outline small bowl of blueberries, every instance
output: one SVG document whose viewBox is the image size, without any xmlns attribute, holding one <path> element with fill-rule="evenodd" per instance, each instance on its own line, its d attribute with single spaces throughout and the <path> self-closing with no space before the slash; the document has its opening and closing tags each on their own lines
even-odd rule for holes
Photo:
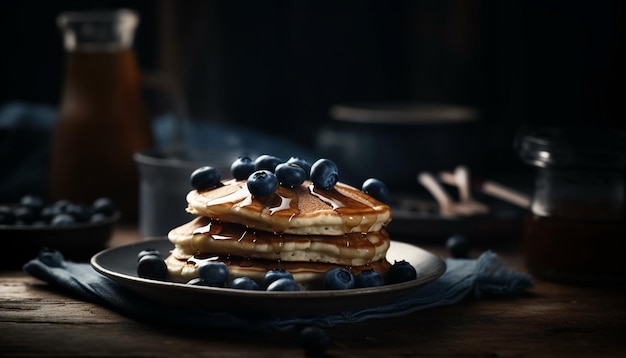
<svg viewBox="0 0 626 358">
<path fill-rule="evenodd" d="M 101 197 L 90 203 L 84 203 L 67 200 L 60 200 L 53 202 L 47 202 L 42 198 L 36 195 L 23 195 L 17 203 L 0 204 L 0 234 L 4 247 L 0 260 L 0 267 L 18 267 L 37 256 L 38 252 L 43 249 L 58 250 L 68 259 L 76 261 L 86 261 L 94 254 L 105 248 L 112 235 L 113 229 L 120 216 L 119 210 L 111 199 L 106 197 Z"/>
</svg>

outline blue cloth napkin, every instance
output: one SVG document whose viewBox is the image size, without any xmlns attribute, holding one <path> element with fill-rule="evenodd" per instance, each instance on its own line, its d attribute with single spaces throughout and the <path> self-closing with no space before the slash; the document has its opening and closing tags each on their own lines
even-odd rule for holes
<svg viewBox="0 0 626 358">
<path fill-rule="evenodd" d="M 24 271 L 34 277 L 61 288 L 66 292 L 84 300 L 102 305 L 138 321 L 193 325 L 209 328 L 248 330 L 285 330 L 308 325 L 326 327 L 369 320 L 406 315 L 418 311 L 435 307 L 455 304 L 466 298 L 478 298 L 486 296 L 507 296 L 518 295 L 534 286 L 528 274 L 506 269 L 504 260 L 491 251 L 486 251 L 478 259 L 446 259 L 447 270 L 441 277 L 417 289 L 411 294 L 391 304 L 354 311 L 334 314 L 314 316 L 300 316 L 242 315 L 235 312 L 213 311 L 168 306 L 152 301 L 125 288 L 114 281 L 98 273 L 89 264 L 66 261 L 60 252 L 43 250 L 37 257 L 24 265 Z"/>
</svg>

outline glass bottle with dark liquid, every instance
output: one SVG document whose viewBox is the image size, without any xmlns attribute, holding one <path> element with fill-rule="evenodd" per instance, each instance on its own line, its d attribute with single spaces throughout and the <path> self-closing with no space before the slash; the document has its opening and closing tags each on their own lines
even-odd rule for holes
<svg viewBox="0 0 626 358">
<path fill-rule="evenodd" d="M 68 13 L 59 15 L 58 22 L 63 34 L 66 53 L 66 71 L 59 116 L 55 128 L 51 157 L 49 193 L 51 200 L 66 199 L 89 204 L 98 197 L 107 196 L 114 200 L 124 218 L 134 220 L 137 214 L 138 176 L 132 153 L 152 146 L 152 134 L 141 94 L 140 75 L 132 47 L 133 35 L 139 19 L 134 12 L 126 10 L 108 12 Z"/>
<path fill-rule="evenodd" d="M 551 128 L 525 133 L 520 141 L 520 157 L 527 163 L 537 167 L 534 194 L 530 211 L 525 221 L 523 237 L 526 264 L 530 272 L 537 276 L 554 281 L 581 284 L 616 284 L 626 282 L 626 137 L 624 133 L 587 130 Z"/>
</svg>

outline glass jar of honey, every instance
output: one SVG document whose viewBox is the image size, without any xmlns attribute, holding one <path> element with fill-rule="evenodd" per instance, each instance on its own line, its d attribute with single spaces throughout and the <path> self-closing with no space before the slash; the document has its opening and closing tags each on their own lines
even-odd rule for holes
<svg viewBox="0 0 626 358">
<path fill-rule="evenodd" d="M 534 192 L 529 212 L 524 225 L 523 239 L 526 265 L 529 271 L 536 276 L 554 281 L 581 284 L 606 284 L 626 282 L 626 133 L 585 128 L 544 128 L 521 132 L 517 139 L 517 149 L 522 161 L 536 167 Z"/>
</svg>

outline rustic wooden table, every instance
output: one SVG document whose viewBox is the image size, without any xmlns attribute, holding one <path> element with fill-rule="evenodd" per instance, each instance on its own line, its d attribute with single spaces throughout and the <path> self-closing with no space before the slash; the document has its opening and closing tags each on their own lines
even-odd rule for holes
<svg viewBox="0 0 626 358">
<path fill-rule="evenodd" d="M 456 305 L 432 309 L 398 318 L 373 320 L 362 323 L 336 326 L 327 330 L 334 340 L 326 356 L 348 357 L 375 356 L 381 357 L 408 356 L 562 357 L 626 357 L 626 291 L 623 287 L 597 288 L 569 286 L 535 280 L 536 287 L 522 297 L 468 300 Z M 229 356 L 304 356 L 299 345 L 297 332 L 249 334 L 220 331 L 194 331 L 182 326 L 162 326 L 139 323 L 102 307 L 72 298 L 17 270 L 0 271 L 0 357 L 27 356 L 67 357 L 100 356 L 164 357 L 181 356 Z M 136 230 L 119 228 L 110 244 L 117 245 L 140 240 Z M 500 253 L 512 269 L 524 270 L 518 253 L 514 250 Z M 440 246 L 423 247 L 438 254 L 446 254 Z"/>
</svg>

